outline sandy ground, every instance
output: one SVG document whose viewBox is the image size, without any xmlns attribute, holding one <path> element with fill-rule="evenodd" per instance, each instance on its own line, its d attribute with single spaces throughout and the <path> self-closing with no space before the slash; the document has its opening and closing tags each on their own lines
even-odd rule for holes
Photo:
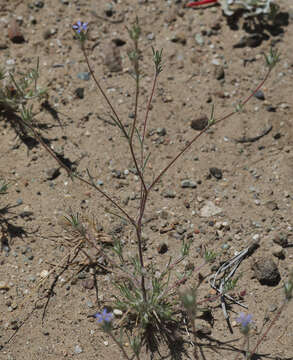
<svg viewBox="0 0 293 360">
<path fill-rule="evenodd" d="M 214 102 L 216 119 L 230 112 L 237 103 L 247 97 L 265 76 L 264 57 L 272 45 L 281 52 L 281 60 L 262 89 L 259 98 L 253 97 L 242 112 L 212 128 L 198 140 L 164 176 L 152 192 L 146 209 L 145 224 L 143 228 L 146 265 L 161 271 L 171 258 L 177 259 L 183 240 L 193 239 L 189 257 L 176 268 L 177 275 L 202 263 L 201 250 L 205 247 L 218 253 L 217 261 L 199 271 L 204 277 L 215 271 L 219 265 L 247 247 L 253 241 L 259 241 L 259 247 L 241 263 L 237 272 L 240 277 L 233 295 L 247 306 L 248 311 L 235 304 L 229 306 L 232 334 L 223 316 L 219 299 L 205 304 L 210 310 L 210 320 L 197 320 L 201 358 L 209 360 L 243 358 L 243 339 L 235 320 L 240 311 L 253 314 L 253 325 L 250 342 L 253 347 L 272 321 L 284 299 L 282 286 L 292 269 L 293 159 L 292 101 L 293 61 L 293 3 L 288 0 L 280 1 L 282 15 L 278 26 L 264 29 L 262 34 L 244 26 L 242 18 L 233 26 L 227 22 L 219 7 L 213 6 L 198 10 L 185 8 L 182 1 L 51 1 L 13 1 L 0 3 L 1 43 L 1 65 L 12 71 L 26 71 L 40 59 L 40 84 L 48 89 L 47 106 L 34 102 L 35 119 L 41 126 L 42 135 L 51 148 L 86 178 L 88 169 L 97 183 L 135 216 L 138 210 L 139 184 L 126 143 L 112 120 L 106 104 L 96 89 L 92 79 L 85 80 L 88 70 L 71 27 L 76 20 L 88 21 L 90 26 L 87 50 L 96 75 L 126 126 L 132 123 L 135 89 L 127 52 L 132 47 L 125 27 L 131 27 L 137 14 L 141 27 L 142 74 L 138 121 L 141 129 L 153 79 L 152 48 L 163 49 L 163 71 L 159 78 L 149 119 L 146 143 L 151 155 L 146 172 L 147 183 L 199 132 L 195 128 L 199 118 L 210 114 Z M 84 221 L 95 219 L 94 236 L 97 246 L 103 241 L 107 243 L 108 253 L 115 238 L 123 241 L 125 258 L 136 254 L 135 234 L 133 228 L 105 211 L 110 204 L 95 191 L 76 180 L 72 182 L 67 174 L 39 144 L 20 137 L 7 114 L 1 111 L 0 124 L 0 175 L 9 185 L 7 193 L 1 196 L 2 251 L 0 255 L 0 360 L 65 359 L 122 359 L 121 352 L 90 315 L 112 304 L 117 291 L 113 285 L 114 273 L 97 268 L 97 289 L 93 286 L 92 273 L 82 252 L 66 270 L 63 266 L 79 240 L 75 233 L 68 232 L 62 219 L 70 210 Z M 255 359 L 293 359 L 293 307 L 291 302 L 257 350 Z M 181 327 L 174 332 L 175 347 L 162 342 L 154 353 L 143 348 L 141 359 L 193 359 L 192 337 L 182 317 Z M 16 44 L 8 38 L 8 26 L 16 18 L 25 41 Z M 198 292 L 198 301 L 216 295 L 205 279 Z M 270 272 L 268 283 L 259 280 L 258 270 L 267 264 Z M 199 276 L 195 271 L 184 286 L 196 286 Z M 180 288 L 176 288 L 169 300 L 177 301 Z M 85 247 L 94 258 L 94 248 Z M 183 187 L 183 180 L 189 180 L 189 187 Z M 114 324 L 118 327 L 120 319 L 115 319 Z M 127 350 L 127 338 L 123 332 Z"/>
</svg>

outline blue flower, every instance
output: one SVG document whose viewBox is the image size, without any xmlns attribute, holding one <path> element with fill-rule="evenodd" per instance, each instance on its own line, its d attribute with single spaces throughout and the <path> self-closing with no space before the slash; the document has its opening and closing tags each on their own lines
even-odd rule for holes
<svg viewBox="0 0 293 360">
<path fill-rule="evenodd" d="M 105 323 L 110 323 L 113 317 L 113 313 L 109 312 L 108 314 L 106 307 L 102 312 L 103 313 L 97 313 L 93 316 L 97 319 L 98 323 L 102 323 L 107 322 Z"/>
<path fill-rule="evenodd" d="M 250 314 L 247 315 L 244 313 L 242 311 L 236 319 L 236 322 L 240 324 L 241 326 L 241 332 L 244 334 L 248 334 L 250 328 L 249 326 L 252 322 L 252 315 Z"/>
<path fill-rule="evenodd" d="M 241 324 L 242 327 L 247 327 L 252 321 L 252 316 L 251 314 L 245 315 L 246 314 L 242 312 L 240 313 L 238 318 L 236 318 L 236 322 L 240 324 Z"/>
<path fill-rule="evenodd" d="M 82 33 L 85 33 L 87 30 L 88 23 L 87 22 L 77 21 L 78 22 L 71 27 L 79 34 Z"/>
</svg>

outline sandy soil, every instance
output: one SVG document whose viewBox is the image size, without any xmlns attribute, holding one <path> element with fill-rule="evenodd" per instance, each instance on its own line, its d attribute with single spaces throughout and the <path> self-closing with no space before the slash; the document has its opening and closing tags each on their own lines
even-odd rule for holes
<svg viewBox="0 0 293 360">
<path fill-rule="evenodd" d="M 7 70 L 26 71 L 40 59 L 40 84 L 48 89 L 47 104 L 34 102 L 35 119 L 42 127 L 42 135 L 51 148 L 86 178 L 88 169 L 97 182 L 135 217 L 138 210 L 139 183 L 125 142 L 111 118 L 106 104 L 96 89 L 93 81 L 80 79 L 88 69 L 70 26 L 77 20 L 89 21 L 90 29 L 87 50 L 97 76 L 124 123 L 130 125 L 132 121 L 135 90 L 127 51 L 132 47 L 125 27 L 131 27 L 137 15 L 141 26 L 142 74 L 138 121 L 142 124 L 153 78 L 152 47 L 163 48 L 163 66 L 149 118 L 147 144 L 151 154 L 146 177 L 148 182 L 199 132 L 194 129 L 197 119 L 211 113 L 211 104 L 215 103 L 215 118 L 229 113 L 238 102 L 248 96 L 265 75 L 264 55 L 273 46 L 281 52 L 281 60 L 262 89 L 264 99 L 253 97 L 242 112 L 212 128 L 196 142 L 168 172 L 156 186 L 149 199 L 143 228 L 146 265 L 161 271 L 171 258 L 177 259 L 183 240 L 193 239 L 189 258 L 176 267 L 177 275 L 202 263 L 201 250 L 205 247 L 218 253 L 217 261 L 199 271 L 204 277 L 215 271 L 221 262 L 226 261 L 254 241 L 259 241 L 259 247 L 241 263 L 237 272 L 240 277 L 234 295 L 248 306 L 248 311 L 235 304 L 229 306 L 232 334 L 224 318 L 219 299 L 205 304 L 210 310 L 210 320 L 197 320 L 201 358 L 209 360 L 243 358 L 243 338 L 235 320 L 240 311 L 253 314 L 252 347 L 267 328 L 284 301 L 283 284 L 292 269 L 293 159 L 292 101 L 293 61 L 293 5 L 291 0 L 280 1 L 282 15 L 278 26 L 264 29 L 261 34 L 244 26 L 243 18 L 231 25 L 222 14 L 220 7 L 213 6 L 198 10 L 185 8 L 182 1 L 69 1 L 24 1 L 0 2 L 1 42 L 1 63 Z M 75 233 L 68 231 L 62 219 L 70 210 L 84 221 L 95 218 L 94 237 L 98 248 L 102 242 L 108 243 L 108 254 L 115 238 L 123 241 L 125 258 L 136 254 L 135 234 L 133 228 L 105 211 L 110 204 L 91 188 L 69 178 L 67 174 L 39 144 L 20 137 L 7 114 L 2 111 L 0 119 L 0 177 L 10 184 L 7 193 L 1 196 L 2 251 L 0 255 L 0 359 L 14 360 L 55 359 L 122 359 L 121 352 L 109 337 L 101 331 L 95 319 L 89 316 L 112 304 L 117 291 L 113 285 L 114 273 L 85 265 L 88 261 L 82 252 L 73 260 L 74 246 L 80 241 Z M 291 302 L 257 350 L 255 359 L 293 359 L 293 307 Z M 157 352 L 142 350 L 141 359 L 193 359 L 192 336 L 182 317 L 181 327 L 174 332 L 175 346 L 161 342 Z M 275 279 L 269 286 L 258 279 L 258 269 L 267 263 L 274 268 Z M 24 42 L 15 43 L 8 38 L 8 28 L 14 18 L 19 22 Z M 216 295 L 205 279 L 198 292 L 198 301 Z M 199 273 L 195 271 L 184 286 L 194 286 L 198 283 Z M 180 289 L 176 288 L 170 300 L 176 301 Z M 97 273 L 97 290 L 92 281 L 95 268 Z M 86 250 L 95 258 L 94 248 L 86 245 Z M 191 187 L 182 187 L 183 180 L 190 180 Z M 64 268 L 69 255 L 73 263 Z M 114 319 L 115 326 L 119 326 L 121 319 Z M 97 259 L 105 266 L 105 259 Z M 128 342 L 124 332 L 123 343 Z"/>
</svg>

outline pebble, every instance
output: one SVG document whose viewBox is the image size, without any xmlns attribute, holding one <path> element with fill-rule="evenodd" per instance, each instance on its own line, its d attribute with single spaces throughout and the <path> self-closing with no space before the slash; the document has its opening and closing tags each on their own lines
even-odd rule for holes
<svg viewBox="0 0 293 360">
<path fill-rule="evenodd" d="M 176 192 L 173 190 L 165 190 L 162 192 L 162 196 L 165 198 L 175 198 L 176 196 Z"/>
<path fill-rule="evenodd" d="M 84 91 L 85 89 L 81 87 L 78 87 L 74 92 L 77 98 L 82 99 L 84 98 Z"/>
<path fill-rule="evenodd" d="M 266 208 L 272 211 L 278 210 L 279 209 L 277 204 L 276 201 L 270 200 L 265 203 Z"/>
<path fill-rule="evenodd" d="M 255 276 L 262 285 L 277 286 L 280 281 L 281 277 L 277 266 L 271 257 L 263 257 L 253 263 L 252 263 L 251 267 L 254 272 Z"/>
<path fill-rule="evenodd" d="M 191 121 L 191 125 L 190 125 L 192 129 L 199 131 L 203 130 L 208 124 L 208 117 L 205 115 L 203 115 L 198 118 Z"/>
<path fill-rule="evenodd" d="M 262 41 L 263 37 L 259 34 L 252 34 L 248 36 L 243 36 L 237 43 L 232 46 L 235 48 L 242 48 L 247 46 L 248 47 L 256 47 L 260 45 Z"/>
<path fill-rule="evenodd" d="M 265 98 L 264 94 L 262 90 L 259 90 L 254 93 L 254 97 L 255 97 L 260 100 L 265 100 Z"/>
<path fill-rule="evenodd" d="M 272 254 L 276 257 L 280 259 L 284 259 L 285 257 L 285 252 L 283 248 L 279 245 L 275 245 L 274 247 L 273 245 L 271 252 L 272 250 Z"/>
<path fill-rule="evenodd" d="M 41 279 L 44 279 L 48 277 L 49 273 L 49 271 L 45 269 L 41 271 L 40 275 Z"/>
<path fill-rule="evenodd" d="M 56 167 L 48 169 L 46 171 L 46 179 L 49 180 L 53 180 L 57 178 L 60 174 L 60 169 Z"/>
<path fill-rule="evenodd" d="M 114 316 L 120 318 L 123 316 L 123 312 L 119 309 L 114 309 L 113 312 Z"/>
<path fill-rule="evenodd" d="M 10 40 L 14 43 L 20 44 L 24 42 L 25 41 L 24 37 L 16 20 L 14 18 L 10 23 L 8 29 L 8 36 Z"/>
<path fill-rule="evenodd" d="M 79 345 L 75 345 L 74 352 L 77 354 L 79 354 L 83 352 L 83 350 Z"/>
<path fill-rule="evenodd" d="M 175 43 L 179 43 L 183 45 L 185 45 L 187 41 L 185 33 L 180 33 L 182 32 L 178 33 L 177 33 L 172 36 L 170 40 Z"/>
<path fill-rule="evenodd" d="M 9 65 L 14 65 L 15 63 L 15 59 L 10 59 L 6 60 L 6 65 L 11 66 Z"/>
<path fill-rule="evenodd" d="M 38 0 L 34 2 L 34 5 L 35 7 L 40 9 L 44 7 L 44 2 L 39 0 Z"/>
<path fill-rule="evenodd" d="M 181 188 L 196 188 L 197 186 L 196 182 L 186 179 L 187 180 L 183 180 L 181 183 Z"/>
<path fill-rule="evenodd" d="M 222 249 L 223 250 L 228 250 L 230 247 L 230 245 L 226 243 L 224 243 L 224 245 L 223 243 L 221 247 Z"/>
<path fill-rule="evenodd" d="M 195 36 L 195 40 L 198 45 L 203 46 L 205 43 L 205 41 L 203 37 L 200 33 L 197 33 Z"/>
<path fill-rule="evenodd" d="M 287 247 L 288 245 L 288 237 L 285 235 L 284 234 L 275 232 L 274 234 L 273 232 L 272 239 L 275 244 L 281 245 L 279 246 L 283 247 Z"/>
<path fill-rule="evenodd" d="M 154 40 L 155 38 L 155 37 L 154 33 L 151 33 L 147 34 L 147 39 L 150 40 Z"/>
<path fill-rule="evenodd" d="M 157 128 L 156 133 L 160 136 L 165 136 L 167 133 L 166 129 L 164 128 Z"/>
<path fill-rule="evenodd" d="M 95 283 L 93 279 L 86 279 L 82 281 L 82 285 L 85 289 L 89 289 L 90 290 L 94 288 Z"/>
<path fill-rule="evenodd" d="M 92 301 L 88 300 L 86 303 L 87 307 L 89 308 L 93 308 L 94 305 L 93 305 Z"/>
<path fill-rule="evenodd" d="M 90 78 L 90 72 L 80 72 L 77 74 L 77 78 L 81 80 L 88 81 Z"/>
<path fill-rule="evenodd" d="M 168 250 L 168 246 L 165 242 L 161 242 L 157 248 L 157 250 L 159 254 L 163 254 L 167 252 Z"/>
<path fill-rule="evenodd" d="M 221 65 L 215 65 L 214 68 L 214 76 L 217 80 L 221 80 L 225 78 L 225 74 L 224 67 Z"/>
<path fill-rule="evenodd" d="M 8 291 L 10 288 L 9 284 L 7 283 L 9 282 L 4 281 L 0 281 L 0 290 L 4 290 Z"/>
<path fill-rule="evenodd" d="M 204 205 L 201 209 L 200 212 L 200 216 L 203 217 L 211 217 L 220 214 L 223 210 L 223 209 L 217 206 L 211 201 L 206 201 Z"/>
<path fill-rule="evenodd" d="M 209 169 L 210 174 L 218 180 L 222 179 L 222 170 L 218 168 L 214 167 L 213 167 Z"/>
</svg>

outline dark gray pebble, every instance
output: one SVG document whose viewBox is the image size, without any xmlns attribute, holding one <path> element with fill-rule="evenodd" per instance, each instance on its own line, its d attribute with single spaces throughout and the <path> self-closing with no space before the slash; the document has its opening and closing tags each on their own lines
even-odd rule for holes
<svg viewBox="0 0 293 360">
<path fill-rule="evenodd" d="M 265 100 L 265 98 L 264 94 L 262 90 L 259 90 L 254 93 L 254 97 L 255 97 L 260 100 Z"/>
<path fill-rule="evenodd" d="M 217 179 L 219 180 L 222 179 L 222 170 L 218 168 L 214 167 L 213 167 L 209 169 L 211 175 Z"/>
</svg>

